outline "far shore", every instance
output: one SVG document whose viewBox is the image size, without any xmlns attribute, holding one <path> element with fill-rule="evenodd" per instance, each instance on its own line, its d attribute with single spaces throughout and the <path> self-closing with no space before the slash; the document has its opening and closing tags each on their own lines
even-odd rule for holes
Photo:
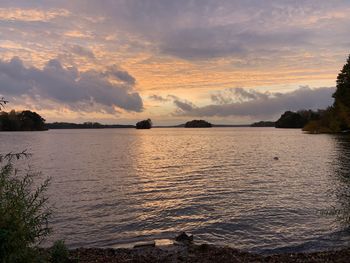
<svg viewBox="0 0 350 263">
<path fill-rule="evenodd" d="M 97 126 L 95 126 L 91 125 L 91 126 L 80 124 L 71 123 L 64 125 L 63 125 L 48 123 L 46 126 L 48 130 L 65 129 L 117 129 L 135 129 L 136 127 L 135 125 L 121 124 L 101 124 Z M 256 127 L 251 124 L 213 124 L 212 127 L 217 128 L 227 128 L 238 127 L 236 128 L 243 127 Z M 160 125 L 152 126 L 152 130 L 154 128 L 184 128 L 185 124 L 181 124 L 179 125 Z"/>
</svg>

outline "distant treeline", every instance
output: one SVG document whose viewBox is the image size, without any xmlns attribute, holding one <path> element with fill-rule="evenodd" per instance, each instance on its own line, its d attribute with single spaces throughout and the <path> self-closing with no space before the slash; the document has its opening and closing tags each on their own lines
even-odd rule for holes
<svg viewBox="0 0 350 263">
<path fill-rule="evenodd" d="M 0 131 L 39 131 L 46 130 L 45 123 L 45 119 L 35 112 L 30 111 L 28 110 L 17 112 L 13 110 L 8 113 L 6 112 L 0 112 Z"/>
<path fill-rule="evenodd" d="M 287 128 L 291 128 L 300 129 L 306 127 L 306 125 L 310 123 L 311 122 L 318 121 L 324 118 L 328 111 L 324 110 L 320 110 L 316 111 L 310 110 L 300 110 L 296 112 L 290 111 L 288 111 L 284 112 L 278 120 L 274 122 L 275 121 L 263 121 L 257 122 L 252 124 L 251 127 L 264 127 Z"/>
<path fill-rule="evenodd" d="M 275 127 L 276 122 L 272 121 L 258 121 L 260 122 L 256 122 L 250 125 L 252 127 Z"/>
<path fill-rule="evenodd" d="M 49 129 L 93 129 L 112 128 L 135 128 L 135 126 L 133 125 L 125 125 L 115 124 L 109 125 L 101 124 L 97 122 L 85 122 L 81 124 L 64 122 L 55 122 L 53 123 L 47 123 L 46 126 Z"/>
</svg>

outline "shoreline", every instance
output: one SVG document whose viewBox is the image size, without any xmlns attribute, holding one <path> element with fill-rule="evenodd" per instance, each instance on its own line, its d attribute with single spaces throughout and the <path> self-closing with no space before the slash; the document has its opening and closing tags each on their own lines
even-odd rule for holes
<svg viewBox="0 0 350 263">
<path fill-rule="evenodd" d="M 220 246 L 204 244 L 183 243 L 175 241 L 173 244 L 157 244 L 154 242 L 146 242 L 136 245 L 132 248 L 79 248 L 69 250 L 69 255 L 71 262 L 90 263 L 98 263 L 102 262 L 121 263 L 131 262 L 138 263 L 165 262 L 163 263 L 192 262 L 198 263 L 201 262 L 205 263 L 214 262 L 224 263 L 233 262 L 323 262 L 349 262 L 350 256 L 350 247 L 337 250 L 331 250 L 315 252 L 286 253 L 266 255 L 246 252 L 227 246 Z"/>
</svg>

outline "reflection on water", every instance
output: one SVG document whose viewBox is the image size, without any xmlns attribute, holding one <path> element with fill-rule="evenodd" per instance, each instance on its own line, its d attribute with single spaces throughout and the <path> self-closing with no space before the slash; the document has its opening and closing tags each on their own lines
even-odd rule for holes
<svg viewBox="0 0 350 263">
<path fill-rule="evenodd" d="M 0 133 L 1 152 L 27 149 L 34 153 L 32 161 L 35 168 L 52 177 L 52 183 L 49 194 L 56 211 L 52 224 L 54 228 L 52 239 L 64 239 L 71 247 L 84 246 L 97 246 L 106 247 L 125 242 L 132 242 L 150 239 L 168 239 L 183 230 L 194 234 L 197 241 L 228 245 L 255 252 L 308 251 L 348 245 L 350 235 L 347 231 L 345 220 L 349 206 L 349 138 L 344 136 L 314 135 L 304 134 L 298 130 L 282 130 L 266 128 L 213 128 L 209 129 L 161 129 L 143 130 L 121 129 L 91 130 L 61 130 L 38 133 Z M 334 207 L 337 213 L 324 213 Z"/>
<path fill-rule="evenodd" d="M 336 158 L 334 160 L 334 165 L 332 166 L 334 169 L 334 194 L 337 200 L 334 208 L 333 209 L 334 214 L 337 215 L 339 221 L 343 224 L 345 228 L 349 227 L 350 221 L 350 136 L 346 135 L 339 135 L 337 136 L 333 136 L 335 143 Z"/>
</svg>

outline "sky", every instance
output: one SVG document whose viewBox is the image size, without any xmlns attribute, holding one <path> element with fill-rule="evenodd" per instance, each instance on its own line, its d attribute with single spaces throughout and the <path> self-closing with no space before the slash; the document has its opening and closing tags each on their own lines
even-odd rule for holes
<svg viewBox="0 0 350 263">
<path fill-rule="evenodd" d="M 157 125 L 178 124 L 191 119 L 204 119 L 217 124 L 245 124 L 261 120 L 276 120 L 285 110 L 314 109 L 325 108 L 333 103 L 332 94 L 335 88 L 337 74 L 345 62 L 350 50 L 350 0 L 294 0 L 152 0 L 0 0 L 0 95 L 10 101 L 5 110 L 18 110 L 29 109 L 37 112 L 49 122 L 58 121 L 78 122 L 95 121 L 106 123 L 134 124 L 138 120 L 149 118 Z"/>
</svg>

